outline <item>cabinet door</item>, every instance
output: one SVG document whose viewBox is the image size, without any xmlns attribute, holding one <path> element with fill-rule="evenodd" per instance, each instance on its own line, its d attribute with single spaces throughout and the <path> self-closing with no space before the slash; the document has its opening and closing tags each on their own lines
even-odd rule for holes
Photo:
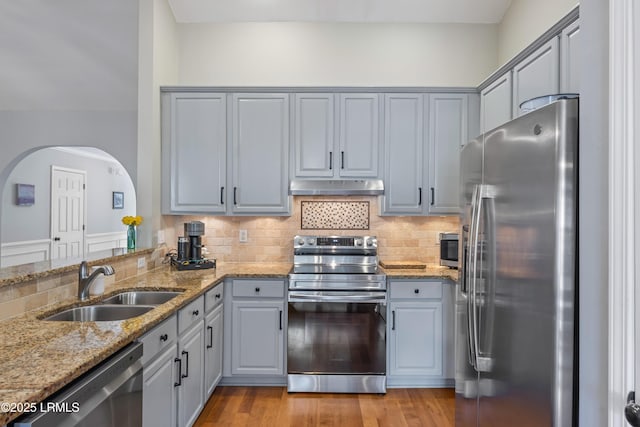
<svg viewBox="0 0 640 427">
<path fill-rule="evenodd" d="M 178 427 L 190 426 L 194 423 L 204 406 L 204 369 L 203 358 L 204 332 L 203 321 L 198 321 L 179 338 L 178 353 L 178 357 L 182 360 L 181 385 L 177 387 L 178 391 Z"/>
<path fill-rule="evenodd" d="M 287 94 L 233 94 L 233 164 L 232 169 L 233 183 L 230 195 L 232 202 L 232 212 L 240 214 L 289 214 L 288 178 L 289 124 L 289 99 Z"/>
<path fill-rule="evenodd" d="M 429 199 L 428 214 L 459 214 L 459 186 L 460 150 L 467 141 L 468 137 L 468 99 L 466 94 L 429 94 Z"/>
<path fill-rule="evenodd" d="M 342 177 L 378 177 L 379 145 L 379 99 L 378 94 L 340 94 L 340 151 L 334 163 L 338 170 L 338 175 Z"/>
<path fill-rule="evenodd" d="M 424 212 L 424 174 L 423 170 L 424 158 L 423 148 L 425 141 L 423 133 L 424 123 L 423 104 L 423 94 L 386 94 L 384 100 L 385 104 L 384 127 L 384 154 L 385 194 L 383 198 L 383 214 L 420 214 Z"/>
<path fill-rule="evenodd" d="M 280 375 L 284 373 L 284 336 L 283 331 L 284 301 L 233 301 L 232 331 L 232 374 L 271 375 Z"/>
<path fill-rule="evenodd" d="M 226 145 L 227 141 L 226 122 L 226 95 L 219 93 L 168 93 L 163 99 L 162 161 L 163 165 L 162 201 L 163 213 L 224 213 L 225 209 L 223 195 L 226 178 Z"/>
<path fill-rule="evenodd" d="M 520 108 L 520 103 L 536 97 L 555 94 L 559 91 L 559 46 L 558 38 L 555 37 L 530 55 L 514 67 L 513 72 L 513 116 L 517 117 L 521 115 Z"/>
<path fill-rule="evenodd" d="M 335 171 L 334 134 L 334 95 L 317 93 L 305 94 L 295 94 L 295 139 L 294 143 L 295 155 L 295 177 L 332 177 Z"/>
<path fill-rule="evenodd" d="M 148 366 L 143 369 L 143 417 L 142 419 L 144 427 L 174 427 L 176 420 L 176 414 L 175 410 L 177 401 L 176 388 L 174 384 L 177 380 L 178 373 L 176 367 L 175 359 L 176 351 L 176 344 L 169 347 Z"/>
<path fill-rule="evenodd" d="M 512 88 L 511 71 L 508 71 L 481 92 L 480 123 L 480 135 L 499 126 L 511 120 L 512 118 Z"/>
<path fill-rule="evenodd" d="M 425 375 L 442 376 L 443 372 L 442 367 L 443 338 L 442 333 L 442 303 L 438 301 L 417 301 L 413 302 L 394 302 L 390 304 L 391 313 L 390 342 L 390 375 Z"/>
<path fill-rule="evenodd" d="M 222 377 L 222 356 L 223 334 L 223 305 L 221 304 L 205 317 L 205 347 L 204 351 L 205 387 L 205 401 L 211 394 Z"/>
<path fill-rule="evenodd" d="M 560 77 L 561 75 L 560 90 L 563 93 L 580 93 L 579 85 L 580 77 L 578 51 L 581 38 L 579 21 L 575 21 L 563 30 L 560 37 L 560 51 L 561 55 L 560 66 Z"/>
</svg>

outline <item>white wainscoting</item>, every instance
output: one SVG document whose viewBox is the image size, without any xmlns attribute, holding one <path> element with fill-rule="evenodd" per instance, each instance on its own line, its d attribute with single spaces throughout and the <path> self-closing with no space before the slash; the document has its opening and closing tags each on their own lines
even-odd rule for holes
<svg viewBox="0 0 640 427">
<path fill-rule="evenodd" d="M 117 232 L 87 234 L 85 237 L 85 255 L 94 252 L 118 248 L 126 248 L 127 242 L 127 238 L 126 231 L 121 231 Z"/>
<path fill-rule="evenodd" d="M 49 260 L 50 256 L 51 239 L 40 239 L 38 240 L 24 241 L 5 243 L 1 245 L 0 267 L 6 267 Z"/>
</svg>

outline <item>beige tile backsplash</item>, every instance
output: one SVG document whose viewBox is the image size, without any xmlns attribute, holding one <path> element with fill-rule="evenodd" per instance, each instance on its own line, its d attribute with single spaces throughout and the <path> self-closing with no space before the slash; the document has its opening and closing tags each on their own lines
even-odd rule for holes
<svg viewBox="0 0 640 427">
<path fill-rule="evenodd" d="M 209 257 L 228 262 L 292 262 L 292 237 L 297 234 L 342 235 L 377 235 L 379 243 L 379 257 L 386 261 L 413 260 L 429 263 L 437 263 L 439 259 L 438 233 L 457 231 L 459 222 L 457 217 L 395 217 L 378 216 L 379 206 L 377 197 L 296 196 L 293 200 L 291 217 L 239 217 L 179 216 L 173 217 L 176 234 L 170 237 L 167 232 L 167 246 L 174 249 L 177 237 L 183 234 L 183 222 L 197 220 L 205 222 L 204 244 L 209 252 Z M 368 201 L 370 206 L 370 230 L 302 230 L 301 225 L 301 201 Z M 248 231 L 248 243 L 239 243 L 239 232 L 242 228 Z M 165 221 L 170 224 L 171 217 L 164 217 Z M 339 212 L 335 215 L 344 214 Z"/>
</svg>

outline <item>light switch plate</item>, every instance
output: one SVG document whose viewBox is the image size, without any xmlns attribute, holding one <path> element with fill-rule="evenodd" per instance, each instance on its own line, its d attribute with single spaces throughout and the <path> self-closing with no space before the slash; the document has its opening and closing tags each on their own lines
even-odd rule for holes
<svg viewBox="0 0 640 427">
<path fill-rule="evenodd" d="M 158 230 L 157 233 L 157 242 L 158 244 L 162 244 L 165 243 L 165 234 L 164 230 Z"/>
<path fill-rule="evenodd" d="M 139 257 L 137 261 L 137 266 L 140 270 L 140 268 L 144 268 L 146 265 L 146 259 L 143 257 Z"/>
<path fill-rule="evenodd" d="M 239 231 L 239 241 L 245 243 L 248 241 L 248 235 L 247 230 L 242 229 L 240 230 Z"/>
</svg>

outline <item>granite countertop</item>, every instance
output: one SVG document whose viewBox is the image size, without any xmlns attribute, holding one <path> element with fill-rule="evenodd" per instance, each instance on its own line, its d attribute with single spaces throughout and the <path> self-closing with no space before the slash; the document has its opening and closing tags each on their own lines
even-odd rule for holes
<svg viewBox="0 0 640 427">
<path fill-rule="evenodd" d="M 0 402 L 19 403 L 35 403 L 40 402 L 94 367 L 111 355 L 137 339 L 179 309 L 228 277 L 286 278 L 291 268 L 291 263 L 230 263 L 218 262 L 216 269 L 189 271 L 177 271 L 167 265 L 134 277 L 116 282 L 103 296 L 93 297 L 82 303 L 74 298 L 0 322 Z M 88 305 L 115 293 L 133 289 L 147 289 L 184 290 L 183 294 L 138 317 L 121 321 L 99 322 L 54 322 L 37 319 L 71 306 Z M 438 278 L 457 280 L 458 271 L 438 266 L 427 266 L 423 268 L 399 269 L 379 269 L 389 277 L 401 279 Z M 0 426 L 18 417 L 20 413 L 0 412 Z"/>
<path fill-rule="evenodd" d="M 167 266 L 153 270 L 145 274 L 117 282 L 104 296 L 94 297 L 81 303 L 76 298 L 0 322 L 0 402 L 19 403 L 35 403 L 40 402 L 139 337 L 191 301 L 228 277 L 286 278 L 291 267 L 290 263 L 219 263 L 216 269 L 193 271 L 177 271 Z M 99 322 L 57 322 L 38 320 L 39 316 L 51 314 L 65 307 L 91 304 L 111 294 L 130 289 L 177 289 L 186 290 L 183 294 L 138 317 L 121 321 Z M 18 417 L 20 413 L 0 412 L 0 426 Z"/>
</svg>

